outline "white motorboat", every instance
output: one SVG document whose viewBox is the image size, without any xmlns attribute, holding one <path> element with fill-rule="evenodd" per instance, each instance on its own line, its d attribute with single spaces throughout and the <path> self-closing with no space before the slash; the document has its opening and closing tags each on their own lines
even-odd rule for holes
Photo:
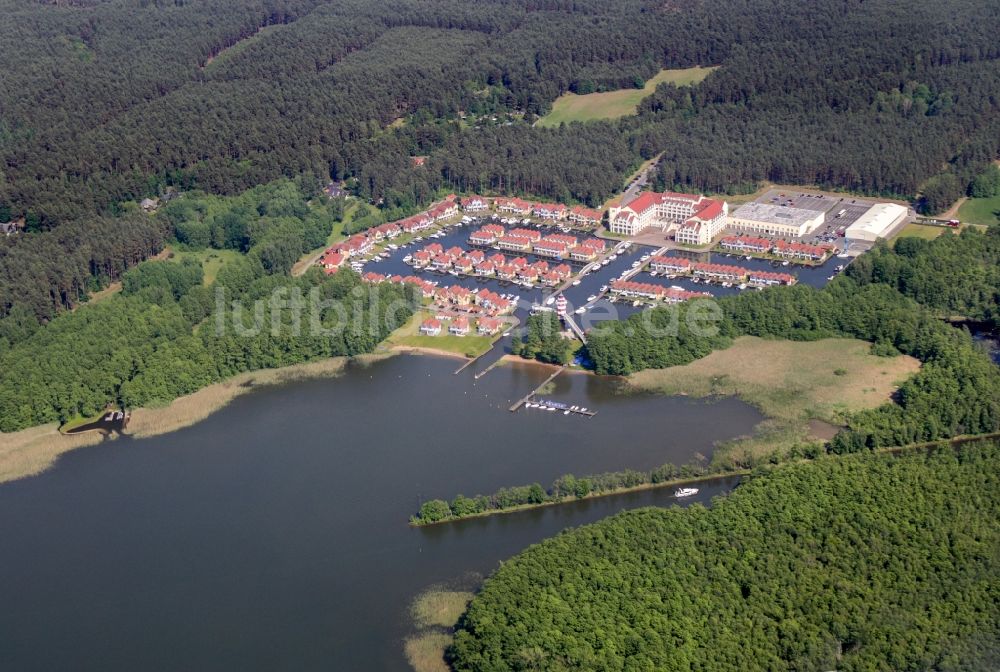
<svg viewBox="0 0 1000 672">
<path fill-rule="evenodd" d="M 692 496 L 698 493 L 700 491 L 696 488 L 680 488 L 675 491 L 674 496 L 680 498 Z"/>
<path fill-rule="evenodd" d="M 608 291 L 608 285 L 602 285 L 599 291 L 603 293 L 604 292 Z"/>
<path fill-rule="evenodd" d="M 588 303 L 589 302 L 596 300 L 598 298 L 597 295 L 590 295 L 587 299 Z"/>
<path fill-rule="evenodd" d="M 578 286 L 581 284 L 581 280 L 579 279 L 573 281 L 573 286 Z"/>
<path fill-rule="evenodd" d="M 579 307 L 581 308 L 577 308 L 574 312 L 577 314 L 582 314 L 586 312 L 586 309 L 583 307 Z"/>
</svg>

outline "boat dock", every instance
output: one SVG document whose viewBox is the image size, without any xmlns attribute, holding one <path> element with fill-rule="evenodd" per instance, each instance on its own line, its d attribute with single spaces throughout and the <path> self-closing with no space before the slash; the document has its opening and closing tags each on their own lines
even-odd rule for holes
<svg viewBox="0 0 1000 672">
<path fill-rule="evenodd" d="M 585 407 L 547 400 L 540 400 L 536 401 L 532 398 L 525 403 L 525 408 L 536 408 L 543 411 L 556 412 L 560 411 L 565 415 L 575 414 L 591 418 L 598 413 Z"/>
<path fill-rule="evenodd" d="M 562 411 L 564 415 L 574 414 L 590 418 L 596 415 L 596 411 L 587 408 L 549 400 L 535 400 L 536 394 L 564 371 L 566 367 L 562 365 L 539 385 L 509 408 L 509 412 L 516 412 L 522 408 L 535 408 L 551 412 Z"/>
<path fill-rule="evenodd" d="M 537 392 L 553 380 L 564 371 L 565 366 L 561 366 L 555 371 L 544 381 L 533 390 L 513 404 L 509 409 L 510 412 L 515 412 L 530 401 L 531 401 Z"/>
</svg>

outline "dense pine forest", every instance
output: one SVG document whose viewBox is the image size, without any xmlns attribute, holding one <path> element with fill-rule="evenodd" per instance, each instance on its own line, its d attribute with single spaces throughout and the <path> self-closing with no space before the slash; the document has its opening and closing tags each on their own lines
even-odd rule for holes
<svg viewBox="0 0 1000 672">
<path fill-rule="evenodd" d="M 1000 609 L 997 604 L 1000 534 L 1000 445 L 982 442 L 959 448 L 903 456 L 865 455 L 778 467 L 749 481 L 711 507 L 633 510 L 547 540 L 503 564 L 485 584 L 463 619 L 451 651 L 454 669 L 483 672 L 517 669 L 584 670 L 693 669 L 842 670 L 986 670 L 1000 666 Z"/>
</svg>

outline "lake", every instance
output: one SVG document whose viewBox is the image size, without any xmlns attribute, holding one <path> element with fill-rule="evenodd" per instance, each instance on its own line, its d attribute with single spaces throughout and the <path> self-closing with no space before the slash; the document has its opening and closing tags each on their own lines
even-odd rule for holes
<svg viewBox="0 0 1000 672">
<path fill-rule="evenodd" d="M 673 504 L 671 489 L 659 489 L 438 526 L 411 529 L 406 521 L 424 499 L 491 492 L 501 486 L 550 481 L 565 473 L 585 474 L 627 468 L 648 469 L 668 461 L 682 464 L 698 452 L 709 456 L 714 442 L 748 433 L 762 416 L 734 398 L 712 401 L 616 394 L 615 381 L 582 374 L 561 375 L 548 397 L 597 409 L 593 419 L 527 410 L 512 415 L 506 408 L 549 375 L 547 368 L 506 364 L 475 382 L 471 370 L 453 376 L 460 360 L 401 355 L 369 365 L 352 364 L 342 377 L 267 388 L 245 396 L 196 426 L 144 441 L 125 438 L 69 453 L 49 472 L 0 487 L 0 562 L 4 583 L 0 612 L 0 670 L 407 670 L 401 642 L 412 630 L 406 610 L 414 597 L 431 585 L 493 570 L 498 562 L 568 526 L 590 522 L 630 507 Z M 696 502 L 730 490 L 735 478 L 702 485 Z"/>
</svg>

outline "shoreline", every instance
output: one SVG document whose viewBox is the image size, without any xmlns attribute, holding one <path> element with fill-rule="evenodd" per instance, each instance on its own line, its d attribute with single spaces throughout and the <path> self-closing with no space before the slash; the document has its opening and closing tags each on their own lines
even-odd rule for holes
<svg viewBox="0 0 1000 672">
<path fill-rule="evenodd" d="M 533 504 L 523 504 L 508 508 L 486 511 L 459 517 L 453 517 L 431 522 L 425 522 L 410 520 L 408 525 L 416 528 L 461 522 L 462 521 L 514 513 L 590 500 L 604 497 L 620 495 L 675 486 L 718 481 L 726 478 L 747 476 L 752 473 L 750 469 L 740 469 L 721 473 L 674 479 L 658 483 L 646 483 L 634 486 L 613 489 L 586 495 L 582 497 L 568 496 L 559 500 L 549 501 Z"/>
<path fill-rule="evenodd" d="M 647 483 L 589 494 L 583 497 L 569 496 L 561 499 L 533 504 L 523 504 L 504 509 L 496 509 L 459 517 L 453 517 L 431 522 L 424 522 L 412 519 L 408 523 L 409 527 L 417 528 L 456 523 L 467 520 L 520 512 L 600 498 L 662 488 L 700 483 L 713 482 L 732 477 L 744 477 L 752 474 L 752 469 L 738 469 L 693 477 L 674 479 L 658 483 Z M 958 446 L 969 443 L 1000 438 L 1000 431 L 979 435 L 962 435 L 945 439 L 909 444 L 902 446 L 885 447 L 873 450 L 839 455 L 827 454 L 815 459 L 844 459 L 863 454 L 900 454 L 911 451 L 947 446 Z M 810 462 L 814 459 L 799 458 L 791 460 L 784 460 L 773 466 L 783 466 L 798 462 Z"/>
<path fill-rule="evenodd" d="M 163 406 L 132 409 L 128 431 L 122 434 L 105 435 L 99 432 L 87 432 L 79 434 L 61 434 L 59 423 L 51 423 L 9 433 L 0 433 L 0 484 L 10 482 L 40 474 L 52 467 L 61 455 L 76 449 L 116 440 L 120 436 L 142 439 L 169 433 L 194 425 L 227 406 L 237 397 L 264 387 L 303 380 L 339 376 L 350 362 L 370 363 L 393 356 L 393 352 L 332 358 L 272 369 L 264 369 L 242 373 L 178 398 Z"/>
<path fill-rule="evenodd" d="M 453 359 L 459 359 L 468 361 L 472 359 L 462 354 L 446 350 L 419 346 L 403 345 L 392 345 L 386 350 L 393 354 L 406 354 L 423 355 L 443 357 Z"/>
</svg>

